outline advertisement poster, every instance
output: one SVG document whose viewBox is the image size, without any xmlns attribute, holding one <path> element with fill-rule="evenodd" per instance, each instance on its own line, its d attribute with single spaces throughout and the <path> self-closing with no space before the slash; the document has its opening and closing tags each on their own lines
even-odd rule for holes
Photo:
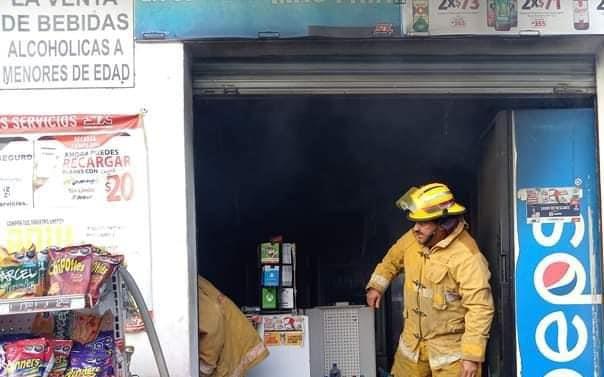
<svg viewBox="0 0 604 377">
<path fill-rule="evenodd" d="M 85 1 L 59 0 L 8 0 L 0 2 L 0 57 L 0 89 L 114 88 L 134 87 L 134 0 L 107 0 Z"/>
<path fill-rule="evenodd" d="M 261 259 L 261 263 L 279 263 L 279 243 L 262 243 L 260 246 Z"/>
<path fill-rule="evenodd" d="M 228 0 L 191 0 L 187 1 L 171 0 L 136 0 L 136 23 L 135 34 L 137 39 L 173 39 L 182 40 L 204 38 L 283 38 L 315 36 L 320 37 L 363 38 L 401 36 L 401 6 L 398 0 L 361 1 L 357 0 L 248 0 L 244 1 Z"/>
<path fill-rule="evenodd" d="M 518 342 L 517 370 L 519 376 L 572 377 L 602 375 L 602 258 L 600 232 L 600 203 L 595 144 L 596 136 L 594 111 L 590 109 L 550 110 L 518 111 L 514 113 L 515 152 L 517 156 L 515 172 L 515 229 L 516 233 L 515 274 L 516 338 Z"/>
<path fill-rule="evenodd" d="M 526 202 L 527 213 L 526 214 L 528 223 L 535 223 L 539 222 L 543 223 L 554 222 L 579 222 L 581 214 L 580 212 L 582 193 L 580 186 L 581 182 L 577 181 L 577 186 L 571 187 L 558 187 L 521 189 L 518 193 L 518 199 Z"/>
<path fill-rule="evenodd" d="M 548 35 L 595 34 L 604 34 L 604 1 L 598 0 L 411 0 L 407 2 L 405 14 L 405 32 L 409 35 Z"/>
<path fill-rule="evenodd" d="M 286 346 L 304 347 L 304 332 L 264 332 L 264 342 L 267 347 Z"/>
<path fill-rule="evenodd" d="M 267 347 L 281 346 L 284 341 L 284 340 L 281 335 L 283 333 L 277 332 L 265 332 L 264 335 L 264 342 Z"/>
<path fill-rule="evenodd" d="M 276 315 L 272 316 L 263 316 L 263 325 L 265 331 L 304 331 L 304 322 L 305 318 L 303 316 L 281 315 Z"/>
<path fill-rule="evenodd" d="M 33 246 L 38 250 L 51 246 L 65 246 L 91 243 L 113 253 L 124 255 L 128 269 L 136 280 L 147 302 L 151 307 L 151 264 L 148 201 L 147 156 L 141 116 L 88 115 L 32 116 L 0 115 L 0 246 L 13 253 Z"/>
<path fill-rule="evenodd" d="M 31 176 L 26 176 L 23 172 L 33 172 L 34 164 L 34 157 L 33 144 L 25 138 L 19 137 L 6 137 L 0 136 L 0 212 L 13 208 L 33 208 L 33 188 Z"/>
<path fill-rule="evenodd" d="M 264 341 L 267 346 L 295 346 L 300 347 L 304 346 L 304 317 L 300 316 L 284 315 L 276 315 L 272 316 L 263 316 Z"/>
</svg>

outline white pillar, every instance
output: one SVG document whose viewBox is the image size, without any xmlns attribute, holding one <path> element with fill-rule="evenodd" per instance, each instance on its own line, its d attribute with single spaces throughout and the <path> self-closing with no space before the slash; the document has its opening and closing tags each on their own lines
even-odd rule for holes
<svg viewBox="0 0 604 377">
<path fill-rule="evenodd" d="M 0 91 L 0 114 L 49 114 L 94 113 L 133 114 L 145 108 L 148 112 L 144 118 L 149 152 L 149 167 L 153 313 L 156 325 L 172 377 L 198 376 L 196 275 L 195 210 L 192 147 L 192 98 L 188 64 L 183 43 L 137 43 L 135 49 L 135 88 L 113 89 L 30 90 Z M 136 346 L 132 368 L 132 372 L 144 377 L 154 377 L 158 375 L 146 336 L 142 334 L 132 335 L 126 334 L 126 343 Z"/>
</svg>

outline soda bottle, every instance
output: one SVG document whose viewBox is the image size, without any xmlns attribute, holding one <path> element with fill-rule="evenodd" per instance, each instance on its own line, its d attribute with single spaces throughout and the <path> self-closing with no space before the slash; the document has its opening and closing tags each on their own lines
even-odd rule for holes
<svg viewBox="0 0 604 377">
<path fill-rule="evenodd" d="M 495 5 L 496 19 L 495 30 L 500 31 L 509 31 L 511 28 L 511 13 L 510 0 L 495 0 Z"/>
<path fill-rule="evenodd" d="M 573 18 L 574 26 L 575 30 L 587 30 L 589 27 L 589 17 L 588 0 L 573 0 Z"/>
<path fill-rule="evenodd" d="M 490 27 L 495 27 L 496 21 L 496 19 L 495 0 L 488 0 L 487 3 L 487 26 Z"/>
<path fill-rule="evenodd" d="M 414 32 L 428 32 L 429 28 L 429 0 L 413 0 L 412 5 L 413 18 L 413 22 L 412 27 Z"/>
</svg>

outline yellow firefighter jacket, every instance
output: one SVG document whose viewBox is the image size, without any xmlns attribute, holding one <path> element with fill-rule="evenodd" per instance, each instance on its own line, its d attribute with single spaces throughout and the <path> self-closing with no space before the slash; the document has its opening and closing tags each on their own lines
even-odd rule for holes
<svg viewBox="0 0 604 377">
<path fill-rule="evenodd" d="M 404 269 L 404 329 L 399 341 L 397 357 L 403 356 L 415 361 L 419 359 L 419 343 L 424 341 L 428 351 L 430 365 L 432 369 L 463 359 L 479 362 L 484 361 L 486 345 L 494 312 L 494 306 L 489 282 L 490 274 L 486 260 L 479 250 L 474 240 L 466 230 L 466 224 L 462 221 L 449 236 L 430 249 L 421 246 L 416 240 L 411 230 L 404 234 L 390 249 L 372 275 L 367 287 L 376 289 L 383 293 L 393 279 Z"/>
<path fill-rule="evenodd" d="M 200 376 L 216 377 L 243 377 L 247 371 L 265 359 L 268 355 L 268 351 L 256 331 L 244 315 L 233 302 L 219 291 L 208 281 L 198 276 L 199 342 Z"/>
</svg>

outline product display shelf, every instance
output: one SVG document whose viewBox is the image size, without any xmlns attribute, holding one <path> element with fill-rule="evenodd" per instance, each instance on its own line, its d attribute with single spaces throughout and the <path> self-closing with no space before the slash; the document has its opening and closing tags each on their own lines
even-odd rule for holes
<svg viewBox="0 0 604 377">
<path fill-rule="evenodd" d="M 281 242 L 265 242 L 258 245 L 258 264 L 260 296 L 259 298 L 261 311 L 267 313 L 290 313 L 296 309 L 296 248 L 295 243 Z"/>
<path fill-rule="evenodd" d="M 122 279 L 120 278 L 119 269 L 112 275 L 111 286 L 111 310 L 113 314 L 113 329 L 115 344 L 115 352 L 114 365 L 115 377 L 130 377 L 129 368 L 126 364 L 125 351 L 125 338 L 124 334 L 125 312 L 124 299 L 127 294 L 127 290 Z"/>
<path fill-rule="evenodd" d="M 32 324 L 36 313 L 47 312 L 86 310 L 86 295 L 74 295 L 52 296 L 33 297 L 18 299 L 0 299 L 0 335 L 28 333 L 32 333 Z M 123 325 L 125 317 L 124 302 L 124 295 L 128 293 L 117 270 L 107 284 L 107 290 L 95 309 L 101 312 L 110 309 L 113 315 L 113 330 L 115 344 L 114 365 L 114 377 L 129 377 L 127 373 L 128 367 L 125 363 L 124 350 L 125 343 Z"/>
</svg>

